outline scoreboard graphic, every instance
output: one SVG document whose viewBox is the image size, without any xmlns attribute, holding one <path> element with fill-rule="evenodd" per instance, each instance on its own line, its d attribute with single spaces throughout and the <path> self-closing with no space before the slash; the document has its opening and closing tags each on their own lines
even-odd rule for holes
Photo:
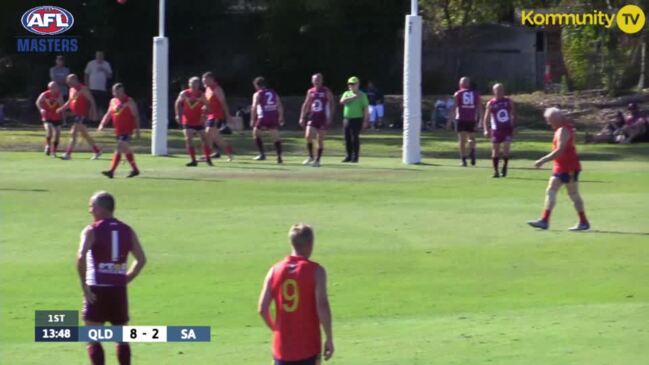
<svg viewBox="0 0 649 365">
<path fill-rule="evenodd" d="M 37 310 L 35 314 L 35 342 L 42 342 L 211 342 L 211 328 L 207 326 L 79 326 L 79 311 L 63 310 L 57 311 Z"/>
</svg>

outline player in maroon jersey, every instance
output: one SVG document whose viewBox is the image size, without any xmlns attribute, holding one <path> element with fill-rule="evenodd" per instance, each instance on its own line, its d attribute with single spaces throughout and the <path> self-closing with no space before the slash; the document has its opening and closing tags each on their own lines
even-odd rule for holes
<svg viewBox="0 0 649 365">
<path fill-rule="evenodd" d="M 40 113 L 44 128 L 46 132 L 46 140 L 45 151 L 46 155 L 51 155 L 56 158 L 56 152 L 59 144 L 62 120 L 62 115 L 56 110 L 64 104 L 63 97 L 58 84 L 53 81 L 48 84 L 48 89 L 40 94 L 35 103 Z"/>
<path fill-rule="evenodd" d="M 266 158 L 263 143 L 261 136 L 261 131 L 268 131 L 273 139 L 277 154 L 277 164 L 283 163 L 282 154 L 282 144 L 279 137 L 278 128 L 284 124 L 284 112 L 282 103 L 278 94 L 273 90 L 267 87 L 267 83 L 263 77 L 256 77 L 253 82 L 256 91 L 253 95 L 250 124 L 253 129 L 253 136 L 260 154 L 254 160 L 265 160 Z"/>
<path fill-rule="evenodd" d="M 314 233 L 311 226 L 303 224 L 294 224 L 289 231 L 289 237 L 292 247 L 292 254 L 271 267 L 265 279 L 259 300 L 258 310 L 263 320 L 273 333 L 272 349 L 275 365 L 319 365 L 321 352 L 325 360 L 331 358 L 334 352 L 331 311 L 327 294 L 326 271 L 321 265 L 309 260 L 314 247 Z M 275 315 L 271 316 L 270 307 L 273 300 L 275 304 Z M 325 333 L 324 350 L 322 344 L 320 326 Z"/>
<path fill-rule="evenodd" d="M 328 87 L 323 86 L 323 78 L 322 74 L 318 73 L 312 76 L 312 83 L 313 87 L 307 91 L 306 97 L 301 109 L 300 120 L 300 124 L 305 130 L 305 137 L 307 145 L 308 157 L 303 164 L 308 165 L 310 164 L 315 167 L 319 167 L 322 154 L 324 147 L 324 139 L 326 135 L 326 129 L 332 124 L 333 108 L 333 94 Z M 318 147 L 316 156 L 314 159 L 313 140 L 317 137 Z"/>
<path fill-rule="evenodd" d="M 509 98 L 505 96 L 503 84 L 497 83 L 493 87 L 494 98 L 487 102 L 486 109 L 483 120 L 484 133 L 486 137 L 491 137 L 492 147 L 492 160 L 494 171 L 493 178 L 506 177 L 508 172 L 508 167 L 510 148 L 513 136 L 515 116 L 514 105 L 513 101 Z M 499 171 L 499 166 L 500 158 L 503 158 L 503 164 L 502 171 Z M 501 144 L 503 150 L 501 153 Z"/>
<path fill-rule="evenodd" d="M 575 130 L 571 123 L 560 109 L 553 107 L 545 110 L 544 115 L 547 122 L 555 131 L 553 141 L 553 151 L 535 162 L 535 167 L 539 168 L 547 162 L 553 161 L 553 174 L 550 178 L 546 193 L 545 208 L 542 216 L 539 220 L 527 222 L 530 226 L 544 230 L 549 228 L 549 221 L 551 212 L 555 205 L 556 201 L 556 195 L 560 188 L 565 185 L 579 217 L 579 223 L 569 230 L 576 231 L 588 230 L 590 226 L 585 214 L 584 203 L 580 195 L 578 187 L 578 180 L 581 170 L 581 166 L 575 145 Z"/>
<path fill-rule="evenodd" d="M 95 193 L 90 199 L 89 212 L 95 221 L 82 231 L 80 245 L 77 257 L 77 268 L 84 297 L 82 315 L 86 326 L 103 326 L 107 321 L 116 326 L 127 325 L 129 320 L 127 292 L 127 284 L 134 280 L 142 270 L 146 262 L 146 256 L 134 230 L 114 217 L 115 201 L 112 195 L 103 191 Z M 87 345 L 87 349 L 92 365 L 105 365 L 103 346 L 98 342 L 92 342 Z M 116 347 L 118 360 L 120 365 L 130 365 L 131 352 L 128 343 L 118 343 Z M 127 260 L 130 252 L 134 257 L 134 261 L 127 271 Z"/>
<path fill-rule="evenodd" d="M 471 88 L 471 80 L 467 77 L 462 77 L 459 82 L 459 90 L 454 93 L 455 104 L 451 111 L 454 115 L 449 116 L 448 128 L 454 119 L 456 122 L 456 130 L 458 134 L 459 147 L 462 166 L 467 166 L 467 158 L 470 157 L 471 165 L 475 165 L 476 161 L 476 156 L 475 147 L 476 143 L 475 136 L 475 128 L 482 111 L 482 107 L 478 91 Z M 469 153 L 467 153 L 467 143 L 469 146 Z"/>
</svg>

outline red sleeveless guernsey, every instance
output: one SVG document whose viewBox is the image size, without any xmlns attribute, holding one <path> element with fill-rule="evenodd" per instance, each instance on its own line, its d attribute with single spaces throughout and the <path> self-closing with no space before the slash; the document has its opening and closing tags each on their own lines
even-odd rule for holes
<svg viewBox="0 0 649 365">
<path fill-rule="evenodd" d="M 130 135 L 135 128 L 135 117 L 129 105 L 131 98 L 127 96 L 123 99 L 115 98 L 111 99 L 110 106 L 111 116 L 116 136 L 125 135 Z"/>
<path fill-rule="evenodd" d="M 214 90 L 218 87 L 218 83 L 213 87 L 206 87 L 205 95 L 210 107 L 210 111 L 208 115 L 208 120 L 223 120 L 225 117 L 224 109 Z"/>
<path fill-rule="evenodd" d="M 321 353 L 321 344 L 320 323 L 317 311 L 315 293 L 316 270 L 320 265 L 303 257 L 295 256 L 288 256 L 274 266 L 271 282 L 272 294 L 276 307 L 275 327 L 273 331 L 273 355 L 275 359 L 285 361 L 294 361 L 306 359 Z"/>
<path fill-rule="evenodd" d="M 201 126 L 201 119 L 203 104 L 200 100 L 203 94 L 199 91 L 194 93 L 191 89 L 185 89 L 182 106 L 182 124 L 188 126 Z"/>
<path fill-rule="evenodd" d="M 567 145 L 563 153 L 554 160 L 553 173 L 569 173 L 581 170 L 580 161 L 576 149 L 574 140 L 575 134 L 574 127 L 570 124 L 565 124 L 555 131 L 552 146 L 553 144 L 553 149 L 557 149 L 559 145 L 559 140 L 561 128 L 565 128 L 569 134 Z"/>
<path fill-rule="evenodd" d="M 59 97 L 59 93 L 53 93 L 48 90 L 43 92 L 44 100 L 41 106 L 41 108 L 45 110 L 45 115 L 41 116 L 43 121 L 49 120 L 50 121 L 59 121 L 62 119 L 60 114 L 55 111 L 61 106 L 58 101 Z"/>
<path fill-rule="evenodd" d="M 83 95 L 79 92 L 86 86 L 81 84 L 76 87 L 71 87 L 69 91 L 69 98 L 71 101 L 69 105 L 72 112 L 74 115 L 82 117 L 88 117 L 90 105 L 89 100 Z"/>
</svg>

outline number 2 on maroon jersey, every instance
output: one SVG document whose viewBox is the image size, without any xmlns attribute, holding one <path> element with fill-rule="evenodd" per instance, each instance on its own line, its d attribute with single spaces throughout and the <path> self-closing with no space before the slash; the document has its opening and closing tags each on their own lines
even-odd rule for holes
<svg viewBox="0 0 649 365">
<path fill-rule="evenodd" d="M 265 93 L 266 99 L 266 101 L 268 105 L 271 105 L 275 104 L 274 98 L 274 94 L 272 92 L 268 91 Z"/>
</svg>

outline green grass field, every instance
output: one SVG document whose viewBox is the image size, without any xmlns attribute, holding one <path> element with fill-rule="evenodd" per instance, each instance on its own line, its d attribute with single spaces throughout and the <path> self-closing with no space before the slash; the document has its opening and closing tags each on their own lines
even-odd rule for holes
<svg viewBox="0 0 649 365">
<path fill-rule="evenodd" d="M 108 166 L 109 153 L 99 161 L 90 161 L 88 152 L 75 154 L 72 161 L 53 160 L 40 154 L 41 131 L 0 131 L 0 151 L 0 168 L 0 364 L 88 364 L 83 343 L 34 343 L 34 309 L 80 309 L 81 297 L 74 263 L 80 230 L 91 221 L 86 209 L 89 195 L 105 188 L 117 196 L 117 216 L 136 228 L 149 258 L 148 266 L 130 288 L 132 325 L 212 325 L 211 343 L 183 344 L 133 344 L 134 364 L 270 364 L 270 335 L 256 313 L 257 295 L 268 267 L 288 253 L 286 234 L 290 224 L 302 221 L 315 225 L 317 237 L 314 259 L 327 267 L 334 320 L 336 351 L 332 364 L 473 364 L 524 365 L 533 364 L 640 365 L 649 362 L 649 224 L 649 146 L 580 146 L 583 156 L 582 190 L 593 231 L 585 233 L 567 232 L 577 218 L 567 197 L 562 191 L 549 232 L 536 232 L 524 223 L 539 215 L 549 170 L 534 170 L 531 162 L 549 149 L 549 132 L 525 132 L 518 137 L 508 179 L 492 179 L 486 141 L 481 140 L 478 168 L 459 168 L 451 134 L 445 133 L 424 137 L 425 165 L 405 166 L 399 160 L 400 135 L 385 133 L 366 137 L 362 162 L 354 166 L 340 164 L 342 144 L 338 135 L 330 141 L 321 169 L 302 167 L 303 145 L 296 133 L 287 137 L 287 164 L 252 162 L 249 136 L 235 136 L 235 147 L 241 154 L 234 163 L 217 162 L 215 167 L 184 168 L 185 157 L 161 158 L 137 155 L 143 176 L 130 180 L 123 179 L 127 166 L 120 167 L 118 179 L 109 180 L 98 174 Z M 108 364 L 116 364 L 113 345 L 105 345 Z M 173 132 L 172 146 L 180 147 L 179 133 Z M 146 150 L 146 140 L 140 142 L 140 150 Z M 109 133 L 101 141 L 108 147 Z"/>
</svg>

